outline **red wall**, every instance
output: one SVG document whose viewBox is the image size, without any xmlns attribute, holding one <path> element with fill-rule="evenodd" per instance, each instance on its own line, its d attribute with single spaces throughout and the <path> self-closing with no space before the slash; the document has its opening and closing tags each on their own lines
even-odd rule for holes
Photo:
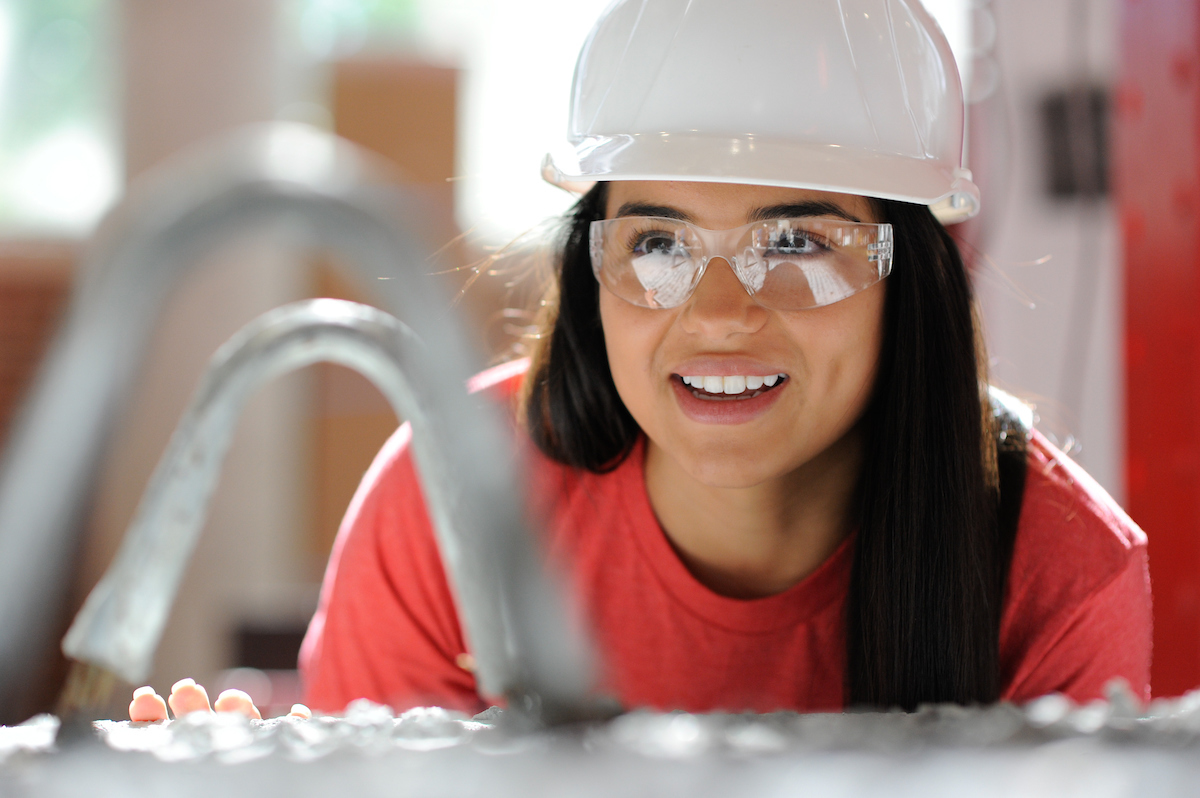
<svg viewBox="0 0 1200 798">
<path fill-rule="evenodd" d="M 1196 122 L 1200 84 L 1200 0 L 1122 0 L 1121 39 L 1122 65 L 1114 103 L 1114 191 L 1123 230 L 1124 246 L 1127 510 L 1148 534 L 1155 610 L 1153 689 L 1156 695 L 1174 695 L 1200 685 L 1200 253 L 1197 236 L 1200 208 L 1196 170 L 1200 133 Z"/>
</svg>

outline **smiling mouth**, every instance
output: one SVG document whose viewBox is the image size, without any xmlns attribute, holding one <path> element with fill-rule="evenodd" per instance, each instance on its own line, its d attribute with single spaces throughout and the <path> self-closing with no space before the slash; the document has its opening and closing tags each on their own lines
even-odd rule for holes
<svg viewBox="0 0 1200 798">
<path fill-rule="evenodd" d="M 782 386 L 789 379 L 786 374 L 779 373 L 767 376 L 687 376 L 673 375 L 673 379 L 678 379 L 696 398 L 713 401 L 734 401 L 751 399 Z"/>
</svg>

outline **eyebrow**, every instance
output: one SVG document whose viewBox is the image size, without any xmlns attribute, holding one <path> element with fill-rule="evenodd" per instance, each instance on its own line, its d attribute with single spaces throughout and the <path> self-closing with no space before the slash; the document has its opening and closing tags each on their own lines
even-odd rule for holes
<svg viewBox="0 0 1200 798">
<path fill-rule="evenodd" d="M 812 216 L 833 216 L 857 223 L 862 221 L 834 202 L 816 200 L 793 203 L 786 203 L 757 208 L 750 215 L 750 221 L 764 221 L 772 219 L 789 218 Z"/>
<path fill-rule="evenodd" d="M 629 216 L 649 216 L 675 219 L 691 223 L 694 219 L 688 214 L 673 207 L 640 202 L 628 202 L 621 205 L 614 218 Z"/>
<path fill-rule="evenodd" d="M 775 219 L 815 216 L 833 216 L 857 223 L 862 221 L 833 202 L 814 200 L 792 203 L 785 203 L 757 208 L 748 215 L 751 222 Z M 614 218 L 630 216 L 648 216 L 668 218 L 692 223 L 694 217 L 674 207 L 641 202 L 627 202 L 620 206 Z"/>
</svg>

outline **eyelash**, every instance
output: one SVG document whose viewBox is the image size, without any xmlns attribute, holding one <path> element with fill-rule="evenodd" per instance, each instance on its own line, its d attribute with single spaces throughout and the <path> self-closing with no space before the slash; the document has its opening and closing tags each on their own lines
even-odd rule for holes
<svg viewBox="0 0 1200 798">
<path fill-rule="evenodd" d="M 782 249 L 803 249 L 806 245 L 811 245 L 817 248 L 821 251 L 828 251 L 831 247 L 830 242 L 826 239 L 811 232 L 804 232 L 790 231 L 787 233 L 781 234 L 774 240 L 769 240 L 764 250 L 768 252 L 776 252 Z M 793 246 L 782 246 L 780 245 L 785 236 L 794 239 L 798 237 L 803 238 L 803 245 L 799 247 Z"/>
<path fill-rule="evenodd" d="M 776 253 L 783 249 L 804 249 L 803 245 L 799 247 L 791 246 L 779 246 L 786 237 L 802 237 L 805 245 L 811 245 L 821 252 L 826 252 L 833 248 L 830 241 L 824 237 L 810 231 L 788 231 L 777 236 L 763 247 L 765 253 Z M 666 230 L 648 228 L 640 230 L 632 230 L 629 234 L 626 244 L 627 252 L 633 253 L 648 240 L 659 238 L 675 241 L 676 237 L 674 233 Z"/>
<path fill-rule="evenodd" d="M 651 229 L 635 230 L 631 231 L 627 245 L 627 249 L 630 253 L 637 251 L 637 248 L 652 238 L 659 238 L 668 239 L 674 241 L 676 236 L 666 231 Z"/>
</svg>

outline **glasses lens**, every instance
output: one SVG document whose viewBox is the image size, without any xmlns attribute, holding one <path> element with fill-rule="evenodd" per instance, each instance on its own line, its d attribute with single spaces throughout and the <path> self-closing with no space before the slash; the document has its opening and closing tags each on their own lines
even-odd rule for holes
<svg viewBox="0 0 1200 798">
<path fill-rule="evenodd" d="M 691 253 L 697 242 L 693 242 L 685 224 L 676 220 L 651 217 L 627 217 L 618 219 L 595 222 L 591 225 L 591 245 L 593 268 L 599 281 L 617 296 L 636 305 L 652 308 L 672 308 L 684 303 L 694 290 L 697 268 Z"/>
<path fill-rule="evenodd" d="M 828 305 L 846 298 L 878 282 L 890 271 L 891 243 L 890 225 L 842 223 L 828 220 L 804 219 L 774 220 L 751 228 L 748 244 L 742 251 L 742 277 L 756 299 L 767 307 L 783 310 L 798 310 Z"/>
<path fill-rule="evenodd" d="M 891 271 L 892 233 L 890 225 L 857 223 L 817 218 L 776 219 L 728 231 L 705 231 L 674 219 L 654 217 L 625 217 L 591 223 L 591 256 L 595 276 L 610 292 L 633 304 L 650 308 L 671 308 L 684 304 L 694 291 L 704 262 L 708 256 L 729 259 L 746 289 L 764 306 L 780 310 L 801 310 L 836 303 L 880 281 Z"/>
</svg>

